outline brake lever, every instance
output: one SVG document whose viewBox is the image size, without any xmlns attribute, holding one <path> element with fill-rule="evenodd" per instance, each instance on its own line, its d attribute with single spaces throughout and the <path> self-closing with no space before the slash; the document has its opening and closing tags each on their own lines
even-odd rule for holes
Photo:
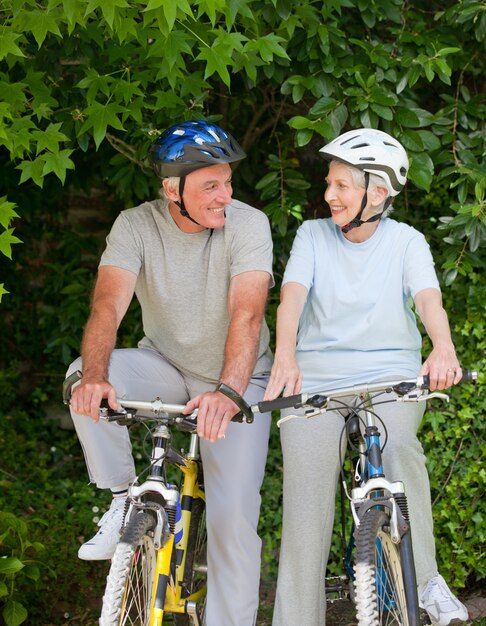
<svg viewBox="0 0 486 626">
<path fill-rule="evenodd" d="M 421 392 L 416 394 L 409 393 L 397 398 L 397 402 L 424 402 L 430 399 L 437 398 L 442 399 L 449 402 L 450 398 L 447 394 L 435 391 L 430 393 L 425 393 Z"/>
<path fill-rule="evenodd" d="M 321 409 L 316 409 L 305 413 L 301 415 L 293 414 L 286 415 L 285 417 L 280 418 L 277 422 L 277 427 L 280 428 L 281 424 L 286 423 L 284 422 L 289 421 L 292 419 L 306 419 L 322 414 L 326 412 L 326 408 L 319 408 Z"/>
</svg>

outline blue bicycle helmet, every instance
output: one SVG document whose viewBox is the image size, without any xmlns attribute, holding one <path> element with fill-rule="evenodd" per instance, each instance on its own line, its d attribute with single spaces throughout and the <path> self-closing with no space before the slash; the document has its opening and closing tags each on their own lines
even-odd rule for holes
<svg viewBox="0 0 486 626">
<path fill-rule="evenodd" d="M 172 126 L 165 130 L 151 147 L 150 152 L 155 172 L 162 178 L 171 177 L 183 177 L 195 170 L 218 164 L 235 162 L 244 159 L 246 155 L 242 148 L 233 137 L 218 126 L 202 120 L 196 121 L 187 121 Z"/>
</svg>

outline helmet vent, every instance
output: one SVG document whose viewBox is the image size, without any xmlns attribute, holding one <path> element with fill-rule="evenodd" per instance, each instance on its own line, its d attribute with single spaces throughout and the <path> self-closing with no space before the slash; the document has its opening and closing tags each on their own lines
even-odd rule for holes
<svg viewBox="0 0 486 626">
<path fill-rule="evenodd" d="M 359 161 L 365 161 L 367 162 L 372 161 L 376 161 L 375 157 L 369 156 L 365 156 L 367 157 L 360 157 Z"/>
<path fill-rule="evenodd" d="M 369 147 L 369 143 L 360 143 L 362 144 L 357 144 L 353 146 L 352 145 L 352 149 L 361 149 L 359 148 Z"/>
</svg>

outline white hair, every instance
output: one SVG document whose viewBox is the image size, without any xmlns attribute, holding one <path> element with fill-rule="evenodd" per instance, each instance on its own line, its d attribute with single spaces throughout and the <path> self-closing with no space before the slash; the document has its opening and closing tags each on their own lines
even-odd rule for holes
<svg viewBox="0 0 486 626">
<path fill-rule="evenodd" d="M 163 179 L 168 181 L 167 185 L 168 183 L 169 190 L 177 193 L 179 190 L 180 177 L 168 177 L 165 179 Z M 161 185 L 160 194 L 161 198 L 166 200 L 168 199 L 163 185 Z"/>
</svg>

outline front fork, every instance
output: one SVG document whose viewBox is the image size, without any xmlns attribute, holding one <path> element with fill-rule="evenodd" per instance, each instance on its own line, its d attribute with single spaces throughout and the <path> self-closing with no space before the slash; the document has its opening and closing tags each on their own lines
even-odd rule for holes
<svg viewBox="0 0 486 626">
<path fill-rule="evenodd" d="M 205 495 L 198 482 L 199 464 L 198 442 L 197 435 L 192 434 L 189 452 L 184 458 L 184 462 L 178 465 L 184 476 L 180 493 L 181 499 L 181 509 L 183 533 L 179 542 L 174 545 L 174 535 L 172 531 L 168 539 L 159 549 L 157 553 L 156 573 L 154 579 L 153 600 L 150 616 L 150 626 L 161 626 L 164 613 L 188 613 L 192 615 L 195 625 L 197 621 L 196 602 L 204 595 L 205 591 L 201 591 L 198 596 L 191 596 L 190 600 L 182 599 L 182 585 L 184 577 L 185 563 L 191 518 L 193 501 L 197 498 L 205 500 Z"/>
</svg>

